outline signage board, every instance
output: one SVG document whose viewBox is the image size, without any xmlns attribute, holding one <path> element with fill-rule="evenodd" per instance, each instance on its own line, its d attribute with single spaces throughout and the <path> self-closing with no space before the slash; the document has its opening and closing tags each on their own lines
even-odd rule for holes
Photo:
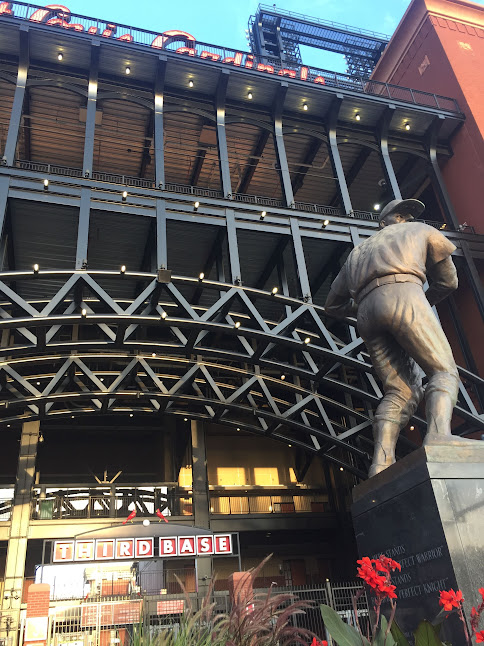
<svg viewBox="0 0 484 646">
<path fill-rule="evenodd" d="M 149 558 L 156 556 L 163 558 L 184 557 L 195 557 L 215 555 L 228 555 L 233 554 L 232 534 L 214 534 L 210 535 L 164 536 L 158 538 L 158 553 L 155 555 L 155 537 L 135 537 L 119 538 L 71 540 L 60 540 L 54 541 L 52 557 L 52 563 L 85 562 L 115 560 L 135 560 Z"/>
<path fill-rule="evenodd" d="M 136 601 L 90 603 L 81 605 L 81 627 L 93 627 L 101 625 L 138 624 L 140 621 L 142 600 Z"/>
</svg>

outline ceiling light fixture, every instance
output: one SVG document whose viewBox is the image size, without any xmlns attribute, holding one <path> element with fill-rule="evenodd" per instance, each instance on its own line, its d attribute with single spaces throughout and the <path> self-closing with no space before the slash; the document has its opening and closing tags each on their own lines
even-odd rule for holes
<svg viewBox="0 0 484 646">
<path fill-rule="evenodd" d="M 375 211 L 379 211 L 381 207 L 382 206 L 378 203 L 375 203 L 373 207 Z"/>
<path fill-rule="evenodd" d="M 247 99 L 251 100 L 253 99 L 253 95 L 252 92 L 248 92 L 247 97 Z"/>
<path fill-rule="evenodd" d="M 355 119 L 356 121 L 360 121 L 361 117 L 359 113 L 356 113 L 355 115 Z"/>
<path fill-rule="evenodd" d="M 303 110 L 306 111 L 308 110 L 308 106 L 307 103 L 304 103 L 303 106 Z"/>
<path fill-rule="evenodd" d="M 310 337 L 306 337 L 304 340 L 304 342 L 305 344 L 309 344 L 311 340 Z"/>
<path fill-rule="evenodd" d="M 123 191 L 122 196 L 122 201 L 125 202 L 126 202 L 128 194 L 128 192 L 127 191 Z"/>
<path fill-rule="evenodd" d="M 131 70 L 129 66 L 126 66 L 125 71 L 126 75 L 129 75 L 131 72 Z"/>
<path fill-rule="evenodd" d="M 61 52 L 59 52 L 57 56 L 58 61 L 62 61 L 63 59 L 63 53 Z"/>
<path fill-rule="evenodd" d="M 272 288 L 272 292 L 270 292 L 274 295 L 276 295 L 278 292 L 278 287 L 276 286 Z"/>
<path fill-rule="evenodd" d="M 410 129 L 410 125 L 407 121 L 407 123 L 405 123 L 405 128 L 408 132 Z"/>
<path fill-rule="evenodd" d="M 190 79 L 188 82 L 188 86 L 191 88 L 195 87 L 194 86 L 194 84 L 193 80 Z"/>
<path fill-rule="evenodd" d="M 126 272 L 126 266 L 124 265 L 122 265 L 120 269 L 120 273 L 123 274 Z"/>
</svg>

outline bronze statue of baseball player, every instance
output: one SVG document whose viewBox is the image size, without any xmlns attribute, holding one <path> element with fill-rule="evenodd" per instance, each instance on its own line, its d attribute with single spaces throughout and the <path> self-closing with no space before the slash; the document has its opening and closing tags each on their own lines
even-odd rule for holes
<svg viewBox="0 0 484 646">
<path fill-rule="evenodd" d="M 413 415 L 424 394 L 419 365 L 428 377 L 428 384 L 425 390 L 427 427 L 427 433 L 424 444 L 458 444 L 472 441 L 451 435 L 451 416 L 457 399 L 459 379 L 457 370 L 450 346 L 438 321 L 431 308 L 458 287 L 457 273 L 451 257 L 455 247 L 440 231 L 424 223 L 412 221 L 425 209 L 423 202 L 413 199 L 390 201 L 382 211 L 380 217 L 380 231 L 353 249 L 332 285 L 325 306 L 327 313 L 338 318 L 353 315 L 357 316 L 358 331 L 366 345 L 376 372 L 383 384 L 384 396 L 376 410 L 373 426 L 375 450 L 369 476 L 375 475 L 395 462 L 395 449 L 399 433 Z M 422 286 L 428 279 L 430 286 L 425 293 Z"/>
</svg>

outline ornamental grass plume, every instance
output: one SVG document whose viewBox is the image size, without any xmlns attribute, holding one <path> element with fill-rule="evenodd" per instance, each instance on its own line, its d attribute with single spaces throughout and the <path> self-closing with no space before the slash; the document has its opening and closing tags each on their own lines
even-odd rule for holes
<svg viewBox="0 0 484 646">
<path fill-rule="evenodd" d="M 313 607 L 311 603 L 300 601 L 292 594 L 274 594 L 271 586 L 266 593 L 248 595 L 246 589 L 252 590 L 252 584 L 270 557 L 270 555 L 256 567 L 246 572 L 237 585 L 234 591 L 234 601 L 229 613 L 217 613 L 216 604 L 212 601 L 215 579 L 211 580 L 207 593 L 199 609 L 195 610 L 190 596 L 179 579 L 177 580 L 183 591 L 185 599 L 185 608 L 176 631 L 168 626 L 154 637 L 141 627 L 135 633 L 131 646 L 286 646 L 298 644 L 305 646 L 328 646 L 326 642 L 319 642 L 313 632 L 291 624 L 295 616 L 304 614 L 307 609 Z"/>
</svg>

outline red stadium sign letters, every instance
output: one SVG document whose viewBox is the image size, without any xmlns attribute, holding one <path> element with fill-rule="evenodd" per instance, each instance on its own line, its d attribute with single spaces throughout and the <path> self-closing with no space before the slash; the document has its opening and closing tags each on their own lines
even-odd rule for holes
<svg viewBox="0 0 484 646">
<path fill-rule="evenodd" d="M 176 30 L 168 30 L 159 35 L 156 35 L 149 46 L 155 49 L 166 49 L 170 43 L 179 42 L 185 43 L 173 51 L 178 54 L 207 60 L 266 73 L 311 82 L 316 84 L 325 85 L 325 80 L 323 76 L 311 76 L 308 67 L 300 66 L 298 70 L 283 68 L 276 72 L 271 64 L 254 61 L 254 55 L 235 51 L 233 56 L 224 57 L 220 54 L 205 50 L 198 51 L 196 38 L 187 32 Z M 34 9 L 32 13 L 27 19 L 31 22 L 44 24 L 78 32 L 83 32 L 105 38 L 113 38 L 118 41 L 132 43 L 134 39 L 131 33 L 118 34 L 118 25 L 106 23 L 102 30 L 97 26 L 87 26 L 71 21 L 71 11 L 66 7 L 59 4 L 51 4 L 41 8 Z M 11 2 L 0 2 L 0 14 L 16 17 Z"/>
<path fill-rule="evenodd" d="M 52 558 L 53 563 L 111 560 L 151 558 L 155 556 L 154 545 L 154 538 L 124 538 L 122 539 L 73 540 L 63 540 L 55 541 Z M 163 558 L 204 556 L 215 555 L 232 555 L 232 536 L 228 534 L 216 534 L 214 535 L 207 535 L 168 537 L 159 537 L 159 556 Z"/>
</svg>

